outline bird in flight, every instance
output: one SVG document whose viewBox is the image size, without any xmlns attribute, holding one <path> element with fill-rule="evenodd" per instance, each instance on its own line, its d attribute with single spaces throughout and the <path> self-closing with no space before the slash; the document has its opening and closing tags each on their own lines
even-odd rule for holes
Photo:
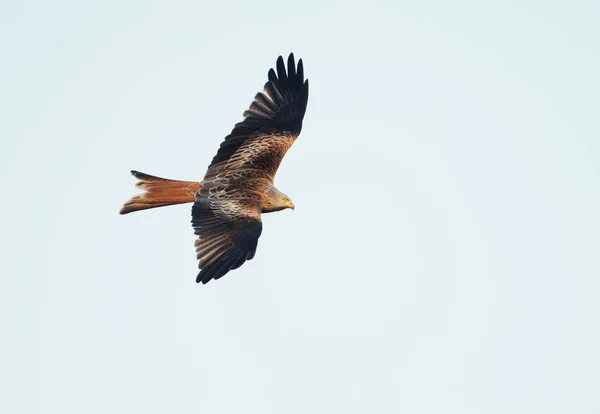
<svg viewBox="0 0 600 414">
<path fill-rule="evenodd" d="M 275 175 L 284 156 L 301 132 L 303 118 L 306 110 L 309 90 L 308 80 L 304 80 L 304 72 L 302 58 L 296 66 L 294 57 L 291 53 L 287 60 L 287 72 L 282 55 L 277 59 L 276 70 L 270 69 L 263 90 L 256 95 L 248 110 L 243 113 L 244 119 L 236 125 L 220 146 L 201 182 L 166 179 L 131 170 L 132 175 L 140 181 L 136 185 L 145 192 L 129 199 L 120 210 L 120 215 L 152 208 L 193 202 L 192 211 L 192 225 L 197 236 L 195 245 L 200 271 L 195 281 L 205 284 L 213 279 L 218 279 L 254 257 L 262 228 L 261 214 L 283 210 L 289 208 L 294 209 L 294 205 L 290 198 L 274 186 Z"/>
</svg>

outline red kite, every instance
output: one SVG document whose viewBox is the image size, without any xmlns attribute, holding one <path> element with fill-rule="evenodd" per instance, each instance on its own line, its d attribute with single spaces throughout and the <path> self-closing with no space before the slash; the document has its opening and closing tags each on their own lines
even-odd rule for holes
<svg viewBox="0 0 600 414">
<path fill-rule="evenodd" d="M 308 98 L 308 80 L 304 80 L 303 62 L 300 58 L 297 67 L 292 53 L 287 60 L 287 73 L 282 56 L 278 58 L 276 65 L 277 73 L 272 68 L 268 73 L 268 80 L 262 92 L 256 95 L 248 110 L 243 113 L 244 120 L 236 125 L 230 134 L 225 138 L 201 182 L 170 180 L 153 176 L 136 171 L 130 171 L 139 181 L 136 186 L 146 191 L 129 199 L 120 210 L 121 214 L 163 206 L 193 202 L 192 213 L 192 225 L 198 238 L 195 242 L 200 271 L 195 281 L 205 284 L 212 279 L 218 279 L 254 257 L 262 228 L 261 214 L 295 207 L 291 199 L 274 186 L 275 175 L 285 154 L 300 134 Z"/>
</svg>

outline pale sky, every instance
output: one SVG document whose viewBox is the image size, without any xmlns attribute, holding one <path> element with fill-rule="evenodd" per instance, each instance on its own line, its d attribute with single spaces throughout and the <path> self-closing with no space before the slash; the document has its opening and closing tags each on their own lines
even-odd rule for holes
<svg viewBox="0 0 600 414">
<path fill-rule="evenodd" d="M 261 413 L 487 413 L 600 413 L 600 301 L 600 125 L 599 3 L 594 1 L 479 1 L 344 2 L 62 1 L 5 2 L 0 8 L 0 127 L 3 187 L 2 246 L 0 413 Z M 296 210 L 267 215 L 255 259 L 220 280 L 198 286 L 189 206 L 178 206 L 119 216 L 119 207 L 136 191 L 130 169 L 177 179 L 200 180 L 219 145 L 262 87 L 278 55 L 292 53 L 303 59 L 311 90 L 302 134 L 284 160 L 275 184 L 295 201 Z"/>
</svg>

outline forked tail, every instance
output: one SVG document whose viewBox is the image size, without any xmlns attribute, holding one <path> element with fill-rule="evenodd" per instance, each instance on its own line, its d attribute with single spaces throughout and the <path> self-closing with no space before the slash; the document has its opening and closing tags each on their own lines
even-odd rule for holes
<svg viewBox="0 0 600 414">
<path fill-rule="evenodd" d="M 136 171 L 131 171 L 132 175 L 140 180 L 136 186 L 144 190 L 144 193 L 134 196 L 126 202 L 120 211 L 120 214 L 127 214 L 131 212 L 153 208 L 177 204 L 181 204 L 195 201 L 195 194 L 202 184 L 198 182 L 171 180 L 153 176 Z"/>
</svg>

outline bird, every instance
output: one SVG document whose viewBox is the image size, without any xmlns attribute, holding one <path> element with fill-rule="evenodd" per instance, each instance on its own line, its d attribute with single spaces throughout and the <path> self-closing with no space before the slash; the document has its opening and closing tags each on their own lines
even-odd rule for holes
<svg viewBox="0 0 600 414">
<path fill-rule="evenodd" d="M 243 114 L 243 120 L 235 125 L 230 134 L 226 136 L 209 166 L 202 181 L 186 181 L 167 179 L 132 170 L 131 174 L 140 181 L 135 185 L 145 192 L 128 199 L 119 212 L 123 215 L 138 211 L 177 204 L 192 203 L 191 222 L 196 236 L 195 247 L 199 271 L 195 282 L 204 284 L 220 278 L 254 258 L 263 227 L 261 214 L 296 208 L 291 198 L 275 187 L 274 182 L 276 173 L 284 156 L 300 134 L 308 100 L 309 88 L 308 80 L 304 80 L 304 70 L 302 58 L 296 63 L 292 52 L 287 59 L 287 71 L 283 56 L 278 57 L 275 67 L 268 70 L 268 79 L 261 92 L 257 93 L 249 107 Z"/>
</svg>

